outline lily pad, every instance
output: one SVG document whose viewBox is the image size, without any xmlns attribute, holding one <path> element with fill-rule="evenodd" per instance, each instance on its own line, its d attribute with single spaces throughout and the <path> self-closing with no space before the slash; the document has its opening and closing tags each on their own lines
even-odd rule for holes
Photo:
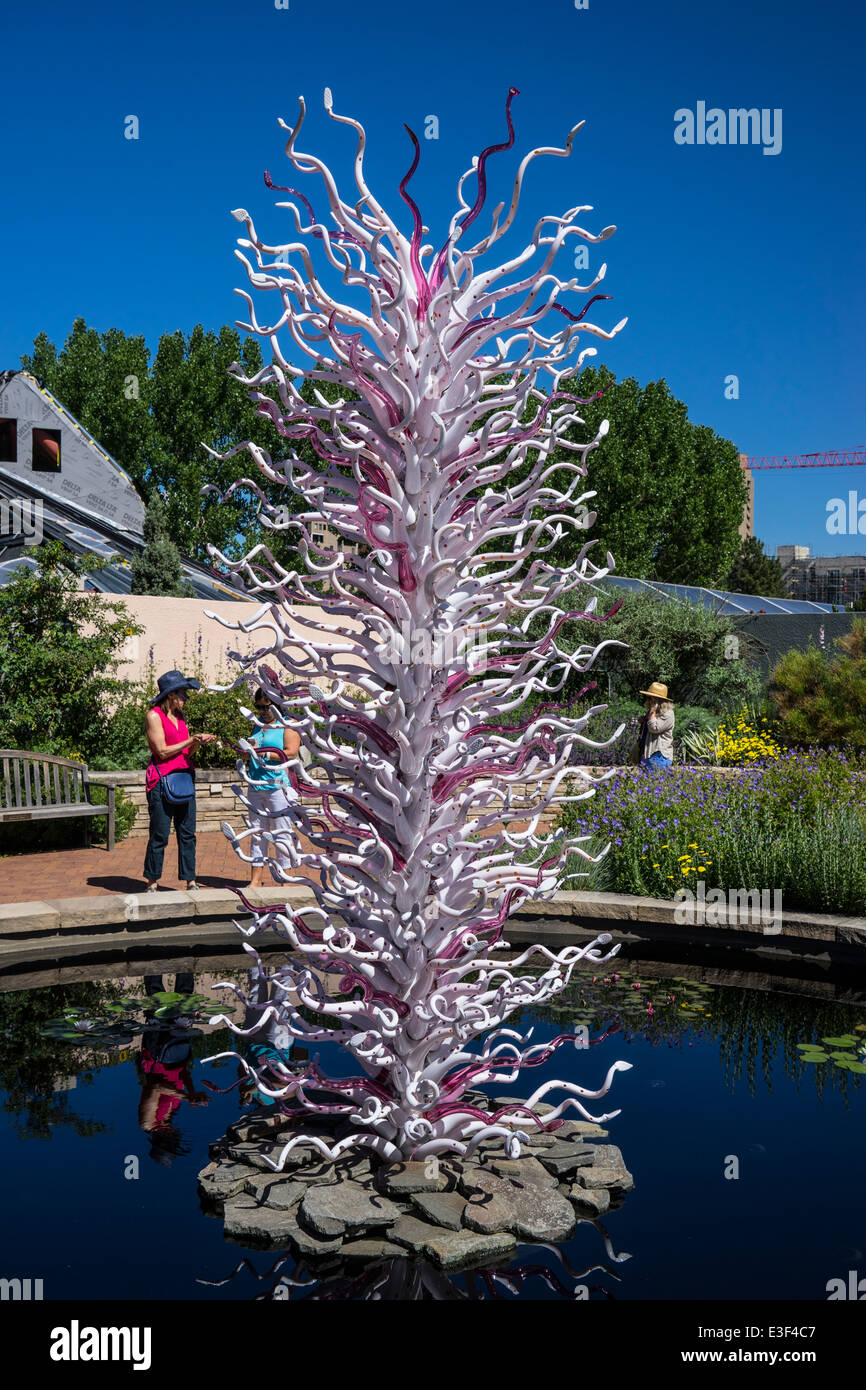
<svg viewBox="0 0 866 1390">
<path fill-rule="evenodd" d="M 850 1047 L 855 1045 L 859 1041 L 853 1034 L 848 1034 L 838 1037 L 825 1037 L 821 1041 L 828 1046 L 835 1047 Z"/>
</svg>

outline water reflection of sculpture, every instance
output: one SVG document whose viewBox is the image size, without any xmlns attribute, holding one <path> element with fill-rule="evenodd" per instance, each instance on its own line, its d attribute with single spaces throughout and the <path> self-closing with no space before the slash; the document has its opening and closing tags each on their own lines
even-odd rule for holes
<svg viewBox="0 0 866 1390">
<path fill-rule="evenodd" d="M 561 1248 L 544 1242 L 532 1245 L 532 1261 L 518 1261 L 505 1268 L 489 1266 L 464 1271 L 461 1275 L 448 1274 L 425 1259 L 382 1259 L 365 1263 L 362 1268 L 347 1269 L 345 1262 L 325 1273 L 300 1259 L 289 1273 L 282 1272 L 289 1259 L 283 1256 L 261 1274 L 250 1258 L 243 1258 L 227 1277 L 217 1280 L 198 1278 L 195 1282 L 206 1287 L 223 1287 L 245 1274 L 265 1286 L 254 1300 L 287 1300 L 309 1298 L 316 1300 L 439 1301 L 498 1299 L 510 1294 L 518 1296 L 536 1280 L 556 1295 L 572 1300 L 614 1296 L 613 1290 L 600 1280 L 602 1276 L 618 1284 L 622 1278 L 613 1267 L 632 1258 L 627 1251 L 616 1251 L 604 1224 L 598 1219 L 580 1222 L 580 1227 L 594 1227 L 602 1239 L 608 1263 L 591 1263 L 578 1271 Z M 465 1289 L 456 1280 L 465 1279 Z"/>
<path fill-rule="evenodd" d="M 545 559 L 567 529 L 592 525 L 582 488 L 588 456 L 607 432 L 607 421 L 586 444 L 567 436 L 581 421 L 562 382 L 594 349 L 573 353 L 580 334 L 614 336 L 584 319 L 597 294 L 575 312 L 556 302 L 565 293 L 595 290 L 606 268 L 586 287 L 552 274 L 553 262 L 570 237 L 600 243 L 614 228 L 592 235 L 576 223 L 582 207 L 538 221 L 526 250 L 498 267 L 478 272 L 476 263 L 513 225 L 527 165 L 539 154 L 569 155 L 577 126 L 562 149 L 533 150 L 520 165 L 507 215 L 472 247 L 460 245 L 485 204 L 488 159 L 513 145 L 512 88 L 506 101 L 507 142 L 485 149 L 457 185 L 460 206 L 435 257 L 408 188 L 421 148 L 399 188 L 414 220 L 411 239 L 402 234 L 365 184 L 363 127 L 324 104 L 332 119 L 356 131 L 356 205 L 344 202 L 326 165 L 296 148 L 306 109 L 290 132 L 285 151 L 296 170 L 321 175 L 334 227 L 319 223 L 307 198 L 289 187 L 296 241 L 267 246 L 244 209 L 233 215 L 247 227 L 239 253 L 254 288 L 278 293 L 284 308 L 276 324 L 259 325 L 250 294 L 247 329 L 271 340 L 275 361 L 251 378 L 232 368 L 284 439 L 311 445 L 315 466 L 290 449 L 283 460 L 244 444 L 265 476 L 304 497 L 309 509 L 289 517 L 260 494 L 263 524 L 294 529 L 307 572 L 286 571 L 262 545 L 240 562 L 218 559 L 266 603 L 242 630 L 267 633 L 268 644 L 244 659 L 327 775 L 317 782 L 290 764 L 292 785 L 322 806 L 299 817 L 313 853 L 282 841 L 280 881 L 309 866 L 318 872 L 315 908 L 254 908 L 258 929 L 274 927 L 295 957 L 267 975 L 279 993 L 271 1014 L 298 1040 L 342 1042 L 364 1073 L 345 1081 L 326 1076 L 314 1059 L 300 1076 L 271 1062 L 268 1081 L 245 1059 L 262 1095 L 288 1103 L 304 1123 L 285 1141 L 278 1162 L 300 1143 L 331 1157 L 359 1145 L 388 1161 L 453 1152 L 466 1156 L 493 1139 L 517 1153 L 524 1133 L 555 1127 L 569 1110 L 594 1120 L 583 1103 L 606 1095 L 618 1061 L 597 1088 L 547 1081 L 525 1101 L 487 1111 L 465 1092 L 485 1083 L 509 1084 L 575 1035 L 532 1047 L 503 1023 L 517 1007 L 541 1004 L 562 989 L 581 960 L 601 964 L 608 936 L 557 953 L 534 946 L 506 966 L 496 961 L 507 917 L 521 902 L 553 896 L 569 850 L 582 855 L 587 836 L 568 840 L 540 829 L 543 817 L 567 799 L 559 789 L 568 771 L 594 790 L 591 773 L 568 766 L 593 714 L 568 720 L 557 702 L 542 703 L 517 726 L 501 722 L 533 696 L 557 695 L 571 671 L 587 672 L 605 643 L 564 653 L 555 642 L 562 625 L 574 617 L 597 623 L 596 601 L 556 602 L 610 571 L 590 562 L 588 542 L 570 567 L 558 570 Z M 336 301 L 315 272 L 307 243 L 316 240 L 344 284 L 368 298 L 369 310 Z M 358 554 L 329 550 L 312 535 L 320 516 Z M 275 335 L 285 324 L 303 360 L 287 361 Z M 315 1117 L 344 1118 L 343 1132 L 315 1133 Z M 537 325 L 554 310 L 567 322 L 544 337 Z M 321 973 L 340 976 L 344 1000 L 328 995 Z M 547 965 L 534 977 L 514 973 L 539 954 Z M 513 805 L 518 782 L 530 787 L 529 809 Z M 337 1023 L 334 1031 L 304 1020 L 300 1008 Z M 474 173 L 478 190 L 472 206 L 463 198 L 464 182 Z M 541 1118 L 539 1107 L 552 1090 L 566 1095 Z M 295 384 L 302 375 L 317 388 L 309 401 Z M 575 461 L 550 463 L 554 451 L 567 450 Z M 312 605 L 318 617 L 300 615 L 294 604 Z"/>
</svg>

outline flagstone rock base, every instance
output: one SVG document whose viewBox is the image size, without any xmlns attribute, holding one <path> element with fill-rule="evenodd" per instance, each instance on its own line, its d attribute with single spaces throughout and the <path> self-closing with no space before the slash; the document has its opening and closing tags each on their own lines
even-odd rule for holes
<svg viewBox="0 0 866 1390">
<path fill-rule="evenodd" d="M 239 1120 L 211 1149 L 212 1162 L 198 1175 L 199 1193 L 206 1210 L 223 1215 L 225 1238 L 250 1246 L 288 1249 L 303 1259 L 338 1256 L 358 1260 L 422 1257 L 442 1269 L 461 1269 L 513 1254 L 519 1243 L 565 1241 L 572 1236 L 579 1221 L 591 1221 L 620 1204 L 634 1184 L 617 1147 L 599 1142 L 608 1132 L 586 1121 L 566 1121 L 555 1133 L 530 1137 L 517 1159 L 508 1159 L 500 1142 L 493 1141 L 468 1160 L 445 1154 L 441 1159 L 388 1164 L 361 1151 L 348 1153 L 332 1163 L 311 1147 L 295 1147 L 281 1173 L 269 1168 L 292 1132 L 283 1116 L 264 1114 Z M 321 1134 L 331 1146 L 339 1134 L 326 1123 Z"/>
</svg>

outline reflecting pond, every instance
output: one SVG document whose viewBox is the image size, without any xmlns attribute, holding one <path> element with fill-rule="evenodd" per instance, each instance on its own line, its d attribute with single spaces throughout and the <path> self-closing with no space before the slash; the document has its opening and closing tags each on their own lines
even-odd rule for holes
<svg viewBox="0 0 866 1390">
<path fill-rule="evenodd" d="M 532 1027 L 535 1043 L 582 1028 L 607 1038 L 589 1051 L 565 1046 L 509 1093 L 518 1098 L 553 1077 L 597 1086 L 611 1062 L 622 1057 L 634 1068 L 618 1075 L 598 1110 L 622 1109 L 607 1127 L 636 1183 L 600 1220 L 581 1220 L 572 1239 L 561 1245 L 521 1245 L 511 1260 L 463 1273 L 445 1273 L 414 1257 L 362 1264 L 297 1262 L 290 1252 L 254 1250 L 224 1239 L 222 1219 L 201 1208 L 195 1182 L 213 1141 L 254 1104 L 233 1059 L 206 1060 L 233 1047 L 230 1031 L 210 1020 L 233 1009 L 232 996 L 213 987 L 222 979 L 246 980 L 241 972 L 192 971 L 192 961 L 175 961 L 159 974 L 81 980 L 0 993 L 0 1150 L 4 1180 L 4 1276 L 42 1278 L 45 1298 L 232 1299 L 265 1298 L 824 1299 L 827 1282 L 866 1262 L 863 1184 L 866 993 L 855 985 L 705 970 L 640 959 L 625 948 L 608 975 L 581 974 L 546 1010 L 515 1016 L 513 1027 Z M 351 1060 L 323 1044 L 322 1063 L 342 1075 L 351 1070 Z"/>
</svg>

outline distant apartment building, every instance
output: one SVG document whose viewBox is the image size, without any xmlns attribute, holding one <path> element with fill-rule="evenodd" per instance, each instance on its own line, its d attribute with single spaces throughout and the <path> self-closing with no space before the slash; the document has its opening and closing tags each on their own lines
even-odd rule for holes
<svg viewBox="0 0 866 1390">
<path fill-rule="evenodd" d="M 318 518 L 310 523 L 310 531 L 313 542 L 329 549 L 337 550 L 352 554 L 358 553 L 356 547 L 342 537 L 329 525 Z"/>
<path fill-rule="evenodd" d="M 739 534 L 742 539 L 751 538 L 754 534 L 754 478 L 751 470 L 748 465 L 748 455 L 739 452 L 739 461 L 747 482 L 748 490 L 748 497 L 744 507 L 743 519 L 739 528 Z"/>
<path fill-rule="evenodd" d="M 860 597 L 866 589 L 866 555 L 811 556 L 809 546 L 786 545 L 777 547 L 776 554 L 782 568 L 787 596 L 844 607 Z"/>
</svg>

